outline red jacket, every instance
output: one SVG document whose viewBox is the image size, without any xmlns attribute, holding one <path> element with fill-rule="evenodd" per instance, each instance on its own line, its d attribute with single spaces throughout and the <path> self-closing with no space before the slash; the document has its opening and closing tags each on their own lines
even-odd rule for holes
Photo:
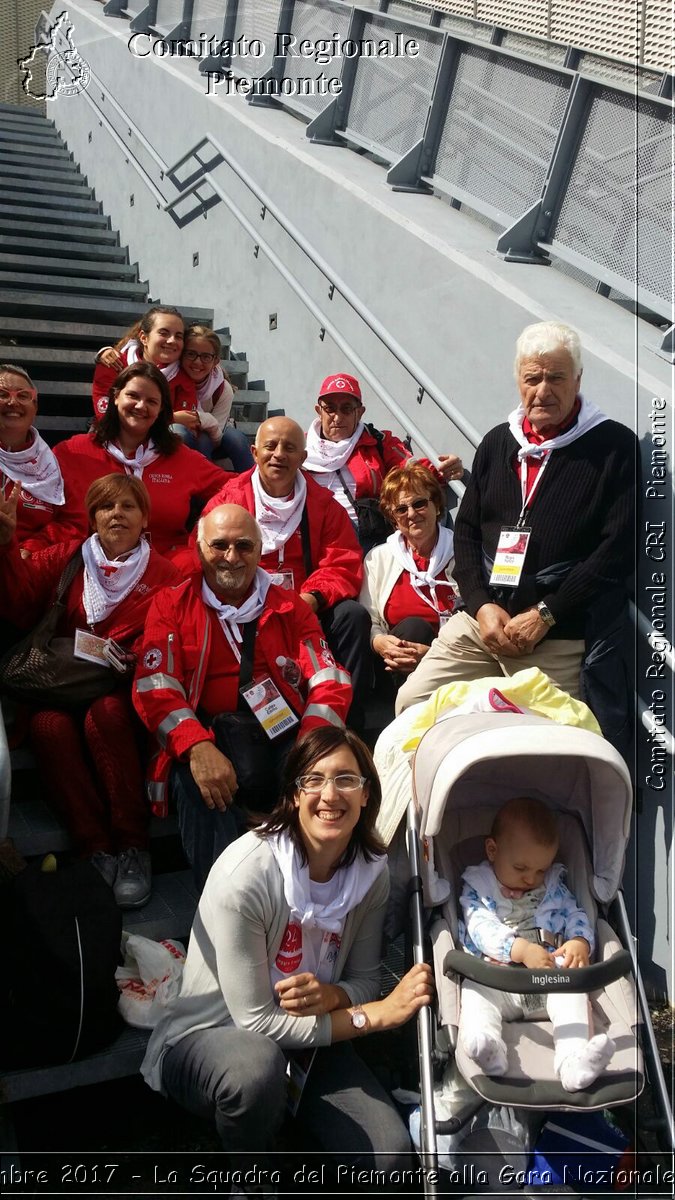
<svg viewBox="0 0 675 1200">
<path fill-rule="evenodd" d="M 95 367 L 92 388 L 92 401 L 95 418 L 99 419 L 107 409 L 110 389 L 115 383 L 120 372 L 115 367 L 108 367 L 99 362 Z M 177 373 L 168 383 L 174 412 L 182 410 L 196 411 L 198 407 L 198 401 L 194 382 L 180 367 Z M 119 353 L 126 367 L 128 358 L 125 353 Z"/>
<path fill-rule="evenodd" d="M 351 522 L 345 511 L 333 497 L 331 492 L 319 485 L 312 476 L 303 471 L 307 486 L 306 504 L 312 571 L 308 576 L 301 572 L 302 578 L 295 577 L 295 591 L 320 591 L 328 608 L 343 600 L 359 597 L 363 576 L 362 552 Z M 231 479 L 209 502 L 204 510 L 204 515 L 222 503 L 238 504 L 255 515 L 254 495 L 251 480 L 255 467 Z M 276 554 L 262 557 L 260 566 L 274 574 L 278 568 Z"/>
<path fill-rule="evenodd" d="M 41 548 L 41 542 L 35 537 L 43 527 L 53 521 L 59 510 L 58 506 L 49 503 L 32 496 L 22 485 L 17 508 L 17 520 L 16 539 L 20 547 L 30 550 Z M 15 483 L 6 476 L 0 474 L 0 496 L 7 501 Z"/>
<path fill-rule="evenodd" d="M 149 795 L 155 815 L 167 815 L 166 784 L 172 759 L 181 758 L 195 743 L 215 739 L 211 730 L 203 725 L 196 714 L 208 674 L 212 627 L 201 594 L 202 572 L 194 572 L 188 579 L 158 595 L 150 605 L 133 690 L 133 703 L 142 721 L 162 746 L 150 763 Z M 273 584 L 269 589 L 264 609 L 258 620 L 254 649 L 254 675 L 268 675 L 301 718 L 298 735 L 327 724 L 343 726 L 352 698 L 350 675 L 334 663 L 316 617 L 300 597 Z M 277 657 L 292 659 L 300 669 L 301 679 L 297 689 L 284 678 Z"/>
<path fill-rule="evenodd" d="M 186 526 L 193 498 L 202 504 L 216 493 L 231 475 L 213 464 L 201 454 L 181 444 L 173 454 L 161 456 L 143 471 L 143 479 L 151 498 L 150 529 L 153 547 L 162 555 L 169 555 L 174 547 L 186 545 L 188 538 Z M 88 488 L 93 481 L 108 473 L 124 473 L 124 467 L 93 439 L 93 433 L 77 435 L 59 444 L 53 449 L 64 479 L 65 504 L 55 512 L 54 521 L 36 534 L 35 543 L 43 547 L 54 542 L 76 538 L 82 541 L 90 534 L 83 501 Z"/>
<path fill-rule="evenodd" d="M 384 478 L 392 469 L 404 466 L 413 456 L 403 442 L 390 431 L 381 431 L 381 440 L 375 437 L 366 426 L 356 445 L 347 465 L 355 481 L 355 498 L 360 499 L 379 496 Z M 442 476 L 428 458 L 423 458 L 415 460 L 430 470 L 439 481 L 443 483 Z M 329 477 L 325 475 L 312 476 L 319 483 Z"/>
<path fill-rule="evenodd" d="M 11 621 L 21 629 L 30 630 L 36 625 L 55 598 L 58 583 L 65 566 L 81 544 L 79 540 L 56 544 L 25 559 L 21 557 L 18 543 L 15 538 L 8 546 L 0 548 L 0 578 L 2 582 L 0 605 L 0 616 Z M 176 583 L 180 577 L 178 569 L 152 549 L 147 568 L 134 589 L 115 609 L 106 620 L 89 627 L 82 601 L 85 567 L 80 568 L 66 594 L 65 610 L 57 631 L 59 636 L 74 636 L 76 630 L 90 628 L 97 636 L 113 638 L 135 653 L 138 648 L 135 644 L 142 634 L 150 601 L 155 592 Z"/>
</svg>

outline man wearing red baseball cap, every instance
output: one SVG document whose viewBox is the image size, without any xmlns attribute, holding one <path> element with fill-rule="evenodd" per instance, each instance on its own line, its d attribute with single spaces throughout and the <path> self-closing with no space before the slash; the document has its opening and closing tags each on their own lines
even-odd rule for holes
<svg viewBox="0 0 675 1200">
<path fill-rule="evenodd" d="M 327 376 L 321 385 L 316 408 L 317 416 L 307 434 L 307 455 L 303 470 L 310 472 L 319 484 L 330 489 L 336 499 L 347 512 L 357 530 L 364 552 L 385 539 L 390 529 L 379 512 L 378 499 L 384 477 L 392 468 L 404 466 L 413 457 L 403 441 L 389 431 L 381 431 L 363 422 L 364 408 L 359 380 L 343 372 Z M 427 459 L 419 460 L 436 474 L 441 482 L 461 478 L 463 471 L 461 460 L 456 455 L 441 455 L 438 469 Z"/>
</svg>

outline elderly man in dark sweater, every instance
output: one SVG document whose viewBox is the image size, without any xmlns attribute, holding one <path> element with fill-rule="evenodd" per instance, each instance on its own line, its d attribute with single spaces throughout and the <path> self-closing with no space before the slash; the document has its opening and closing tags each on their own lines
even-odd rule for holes
<svg viewBox="0 0 675 1200">
<path fill-rule="evenodd" d="M 630 429 L 608 418 L 579 394 L 582 366 L 578 334 L 567 326 L 545 321 L 525 328 L 518 341 L 515 367 L 521 401 L 506 423 L 491 429 L 477 450 L 470 480 L 456 520 L 454 573 L 466 608 L 452 617 L 398 694 L 397 712 L 429 696 L 435 688 L 452 681 L 511 674 L 536 665 L 571 695 L 592 700 L 579 678 L 586 648 L 612 629 L 618 645 L 620 612 L 625 605 L 625 580 L 633 571 L 638 442 Z M 615 665 L 620 668 L 620 654 L 614 655 Z"/>
</svg>

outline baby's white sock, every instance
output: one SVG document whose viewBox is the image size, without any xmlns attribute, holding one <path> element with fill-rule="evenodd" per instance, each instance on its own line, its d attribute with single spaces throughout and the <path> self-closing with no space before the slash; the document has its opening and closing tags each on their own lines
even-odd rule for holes
<svg viewBox="0 0 675 1200">
<path fill-rule="evenodd" d="M 464 1047 L 471 1058 L 479 1065 L 486 1075 L 493 1076 L 500 1076 L 505 1074 L 507 1067 L 507 1052 L 504 1040 L 491 1033 L 480 1030 L 463 1030 L 462 1037 Z"/>
<path fill-rule="evenodd" d="M 615 1051 L 615 1043 L 603 1032 L 594 1036 L 580 1048 L 566 1056 L 560 1064 L 555 1064 L 563 1089 L 570 1092 L 581 1090 L 593 1083 L 610 1061 Z"/>
</svg>

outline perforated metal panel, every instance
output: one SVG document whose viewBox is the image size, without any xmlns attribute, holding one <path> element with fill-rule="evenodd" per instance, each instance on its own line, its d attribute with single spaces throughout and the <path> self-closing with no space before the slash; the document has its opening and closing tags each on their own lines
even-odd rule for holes
<svg viewBox="0 0 675 1200">
<path fill-rule="evenodd" d="M 154 25 L 159 31 L 168 32 L 177 27 L 181 22 L 183 18 L 184 0 L 157 0 L 156 7 L 156 13 Z"/>
<path fill-rule="evenodd" d="M 649 85 L 658 87 L 662 76 L 660 72 L 651 72 L 633 65 L 588 52 L 581 54 L 577 67 L 578 70 L 595 78 L 603 81 L 623 84 L 644 91 Z"/>
<path fill-rule="evenodd" d="M 261 42 L 264 50 L 260 57 L 244 56 L 233 57 L 232 68 L 237 74 L 250 78 L 260 78 L 272 65 L 275 48 L 275 36 L 279 26 L 280 0 L 239 0 L 234 35 L 235 40 L 244 37 L 252 41 L 256 39 Z"/>
<path fill-rule="evenodd" d="M 503 47 L 532 57 L 539 60 L 563 66 L 567 52 L 567 47 L 547 41 L 543 38 L 528 37 L 519 33 L 508 31 L 503 35 L 501 43 Z"/>
<path fill-rule="evenodd" d="M 662 70 L 673 69 L 674 16 L 673 0 L 557 0 L 434 0 L 435 6 L 442 11 L 498 25 L 503 28 L 543 37 L 561 43 L 635 61 Z"/>
<path fill-rule="evenodd" d="M 349 28 L 350 10 L 342 6 L 325 3 L 319 7 L 310 0 L 295 0 L 290 33 L 297 39 L 298 46 L 305 38 L 315 45 L 322 39 L 331 38 L 336 33 L 339 39 L 345 39 Z M 312 59 L 286 56 L 284 78 L 296 82 L 297 92 L 289 97 L 284 94 L 283 103 L 312 115 L 324 109 L 333 97 L 329 95 L 311 94 L 299 94 L 303 86 L 298 81 L 305 79 L 316 80 L 322 73 L 327 79 L 340 78 L 344 58 L 335 58 L 326 64 L 317 64 Z"/>
<path fill-rule="evenodd" d="M 197 41 L 202 33 L 207 39 L 212 37 L 221 40 L 223 33 L 226 5 L 226 0 L 194 0 L 194 4 L 190 30 L 190 37 Z"/>
<path fill-rule="evenodd" d="M 415 0 L 391 0 L 386 11 L 386 15 L 390 17 L 402 17 L 406 19 L 420 22 L 425 24 L 429 22 L 432 10 L 430 6 L 421 2 L 415 2 Z"/>
<path fill-rule="evenodd" d="M 397 158 L 419 141 L 424 131 L 443 40 L 440 33 L 417 28 L 412 32 L 419 45 L 419 55 L 411 58 L 404 54 L 394 57 L 359 57 L 346 128 L 382 148 L 391 159 Z M 395 23 L 382 18 L 366 22 L 362 37 L 378 43 L 385 39 L 395 47 L 397 28 Z"/>
<path fill-rule="evenodd" d="M 500 26 L 513 26 L 523 32 L 544 37 L 550 37 L 549 28 L 549 0 L 518 0 L 517 5 L 511 0 L 479 0 L 477 15 L 482 20 Z M 517 21 L 513 22 L 514 9 L 517 9 Z M 579 7 L 587 8 L 583 2 Z"/>
<path fill-rule="evenodd" d="M 642 62 L 667 70 L 671 70 L 675 61 L 675 12 L 673 8 L 672 0 L 647 0 L 645 8 L 645 25 L 643 37 Z"/>
<path fill-rule="evenodd" d="M 453 185 L 466 191 L 508 219 L 522 214 L 540 195 L 568 98 L 569 78 L 556 71 L 505 58 L 477 48 L 464 50 L 461 55 L 436 159 L 434 178 L 452 193 Z"/>
<path fill-rule="evenodd" d="M 442 30 L 480 40 L 489 41 L 492 35 L 492 27 L 483 23 L 458 15 L 447 14 L 441 17 L 439 26 Z"/>
<path fill-rule="evenodd" d="M 673 113 L 664 106 L 607 90 L 595 96 L 554 233 L 554 242 L 581 254 L 633 284 L 637 284 L 668 302 L 672 299 L 673 210 L 671 205 Z"/>
</svg>

